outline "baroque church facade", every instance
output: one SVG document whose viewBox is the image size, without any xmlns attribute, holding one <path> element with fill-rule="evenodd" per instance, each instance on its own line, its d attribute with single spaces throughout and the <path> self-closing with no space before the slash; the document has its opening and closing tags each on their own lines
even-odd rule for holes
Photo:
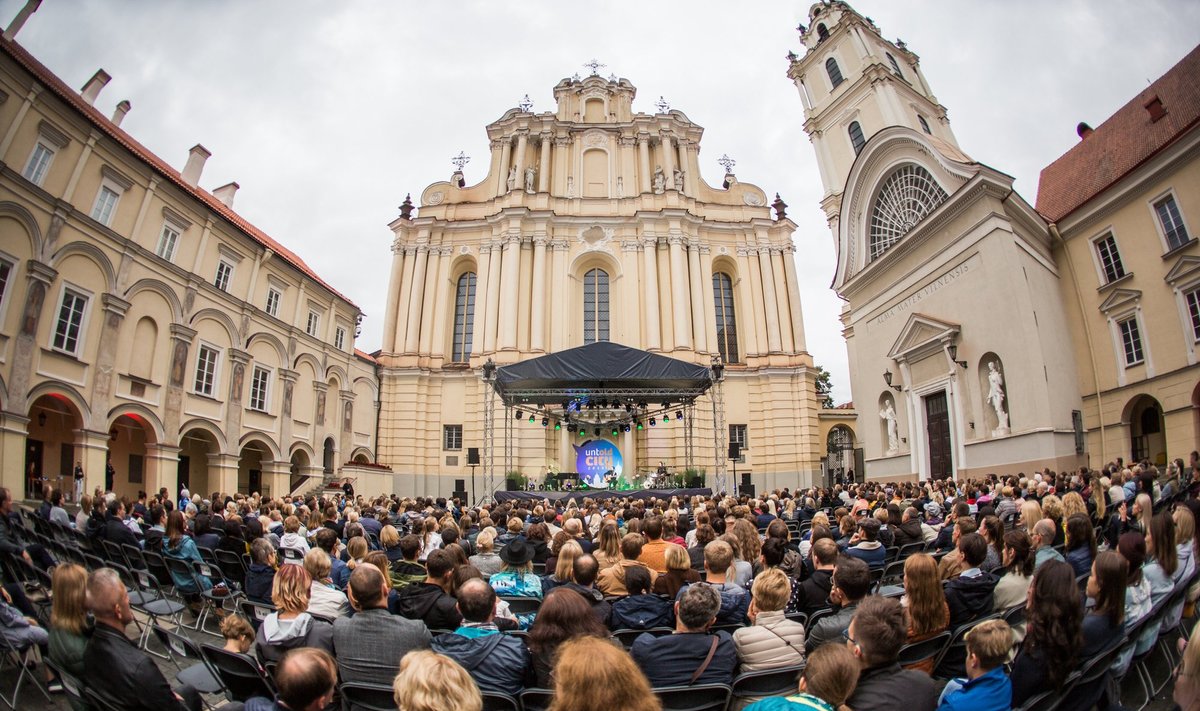
<svg viewBox="0 0 1200 711">
<path fill-rule="evenodd" d="M 718 415 L 706 397 L 696 404 L 694 467 L 704 470 L 710 486 L 725 463 L 727 441 L 743 445 L 738 466 L 759 488 L 807 484 L 820 474 L 821 447 L 813 361 L 806 348 L 792 237 L 795 226 L 779 208 L 773 216 L 767 194 L 728 171 L 718 188 L 701 179 L 698 157 L 703 130 L 680 111 L 661 107 L 655 115 L 634 112 L 635 87 L 626 79 L 593 75 L 562 80 L 554 89 L 556 111 L 534 114 L 527 105 L 510 110 L 487 128 L 491 149 L 486 175 L 468 186 L 462 170 L 422 191 L 417 216 L 407 204 L 393 224 L 393 260 L 380 361 L 380 460 L 397 471 L 397 490 L 450 493 L 452 479 L 469 477 L 468 450 L 485 446 L 483 363 L 505 365 L 599 341 L 609 341 L 707 366 L 718 358 L 726 367 Z M 676 475 L 686 467 L 684 428 L 678 421 L 617 434 L 601 433 L 620 450 L 631 482 L 638 485 L 660 464 Z M 569 432 L 520 420 L 514 432 L 513 472 L 539 484 L 548 473 L 574 471 Z M 509 472 L 496 472 L 499 485 Z"/>
<path fill-rule="evenodd" d="M 920 69 L 919 57 L 900 41 L 887 41 L 874 23 L 841 1 L 815 3 L 801 32 L 804 54 L 790 54 L 789 74 L 803 102 L 804 126 L 816 154 L 824 190 L 821 203 L 835 242 L 838 260 L 832 287 L 845 302 L 841 315 L 868 479 L 963 477 L 1103 465 L 1118 458 L 1165 462 L 1192 451 L 1200 433 L 1200 388 L 1194 354 L 1200 331 L 1200 295 L 1195 282 L 1196 242 L 1186 230 L 1186 213 L 1196 211 L 1195 128 L 1196 103 L 1182 87 L 1197 63 L 1192 55 L 1094 132 L 1081 129 L 1082 143 L 1043 173 L 1036 209 L 1012 189 L 1013 178 L 970 157 L 958 144 L 947 116 Z M 1114 231 L 1119 233 L 1129 264 L 1138 263 L 1138 285 L 1121 263 Z"/>
</svg>

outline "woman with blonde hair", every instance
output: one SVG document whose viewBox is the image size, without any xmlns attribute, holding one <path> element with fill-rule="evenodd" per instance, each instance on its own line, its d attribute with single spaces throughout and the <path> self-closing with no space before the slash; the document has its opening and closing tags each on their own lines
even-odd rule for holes
<svg viewBox="0 0 1200 711">
<path fill-rule="evenodd" d="M 432 551 L 440 548 L 442 544 L 442 539 L 439 533 L 440 529 L 439 521 L 432 516 L 428 516 L 423 522 L 421 535 L 422 545 L 418 560 L 423 563 Z"/>
<path fill-rule="evenodd" d="M 495 528 L 488 527 L 481 531 L 475 541 L 476 554 L 469 558 L 469 563 L 477 568 L 486 579 L 496 573 L 500 572 L 502 565 L 500 558 L 494 551 L 495 545 Z"/>
<path fill-rule="evenodd" d="M 667 545 L 664 554 L 666 573 L 658 576 L 653 582 L 653 593 L 664 595 L 673 600 L 681 587 L 693 583 L 700 582 L 700 577 L 698 572 L 692 569 L 691 558 L 686 549 L 679 545 L 672 543 Z"/>
<path fill-rule="evenodd" d="M 761 542 L 756 526 L 747 519 L 739 519 L 734 523 L 733 532 L 740 540 L 740 560 L 748 561 L 751 565 L 758 560 L 761 553 Z"/>
<path fill-rule="evenodd" d="M 475 682 L 465 669 L 451 658 L 426 650 L 408 652 L 402 657 L 398 673 L 393 682 L 394 701 L 400 711 L 482 711 L 482 697 Z"/>
<path fill-rule="evenodd" d="M 547 711 L 610 711 L 615 708 L 624 711 L 662 711 L 661 701 L 652 691 L 648 680 L 627 651 L 607 640 L 586 636 L 565 642 L 561 645 L 554 674 L 554 699 Z"/>
<path fill-rule="evenodd" d="M 616 520 L 609 519 L 602 523 L 599 533 L 598 542 L 593 554 L 599 565 L 600 570 L 617 565 L 621 559 L 620 550 L 620 535 Z"/>
<path fill-rule="evenodd" d="M 272 600 L 277 609 L 265 618 L 259 628 L 254 649 L 261 663 L 278 662 L 287 651 L 300 647 L 316 647 L 333 654 L 333 625 L 327 621 L 316 618 L 307 612 L 311 596 L 311 577 L 303 565 L 284 565 L 275 575 L 272 590 Z"/>
<path fill-rule="evenodd" d="M 1136 520 L 1141 533 L 1144 535 L 1150 531 L 1150 526 L 1153 515 L 1153 506 L 1150 495 L 1143 493 L 1139 493 L 1134 501 L 1131 513 Z"/>
<path fill-rule="evenodd" d="M 554 571 L 551 575 L 542 578 L 543 597 L 556 587 L 574 582 L 574 572 L 573 568 L 575 559 L 584 554 L 582 548 L 576 540 L 569 539 L 564 542 L 559 550 Z"/>
<path fill-rule="evenodd" d="M 906 643 L 920 642 L 946 630 L 950 619 L 949 609 L 938 572 L 937 562 L 928 554 L 920 553 L 909 556 L 904 562 L 904 586 L 905 594 L 902 599 L 908 624 Z M 928 673 L 932 672 L 934 659 L 908 667 Z"/>
<path fill-rule="evenodd" d="M 1063 501 L 1057 496 L 1052 494 L 1044 497 L 1041 503 L 1043 518 L 1049 519 L 1054 523 L 1055 529 L 1055 536 L 1052 546 L 1064 545 L 1066 541 L 1065 522 L 1065 512 Z"/>
<path fill-rule="evenodd" d="M 1022 505 L 1020 510 L 1019 525 L 1023 526 L 1028 534 L 1032 537 L 1034 533 L 1034 525 L 1044 517 L 1041 506 L 1034 498 L 1028 498 Z"/>
<path fill-rule="evenodd" d="M 71 563 L 62 563 L 55 568 L 52 578 L 52 602 L 48 649 L 49 658 L 69 675 L 81 680 L 85 678 L 84 654 L 90 635 L 90 626 L 87 619 L 86 596 L 87 571 L 81 566 Z M 71 707 L 78 711 L 87 708 L 86 704 L 72 701 Z"/>
<path fill-rule="evenodd" d="M 770 568 L 756 577 L 752 586 L 750 603 L 747 615 L 752 625 L 734 631 L 733 639 L 742 671 L 756 671 L 800 664 L 804 663 L 805 633 L 804 625 L 785 618 L 784 610 L 791 596 L 791 581 L 783 571 L 777 568 Z"/>
<path fill-rule="evenodd" d="M 1063 517 L 1064 522 L 1068 520 L 1073 515 L 1077 513 L 1088 515 L 1088 511 L 1087 506 L 1082 496 L 1077 491 L 1070 491 L 1064 495 L 1062 499 Z"/>
<path fill-rule="evenodd" d="M 403 560 L 403 554 L 399 544 L 400 540 L 400 536 L 398 530 L 392 525 L 388 524 L 382 528 L 379 537 L 380 546 L 387 556 L 390 562 L 395 562 Z"/>
<path fill-rule="evenodd" d="M 808 657 L 804 672 L 799 683 L 799 692 L 796 696 L 768 698 L 746 707 L 745 711 L 796 711 L 833 708 L 837 711 L 849 711 L 846 702 L 854 693 L 860 675 L 861 665 L 849 647 L 839 644 L 825 644 L 813 651 Z"/>
</svg>

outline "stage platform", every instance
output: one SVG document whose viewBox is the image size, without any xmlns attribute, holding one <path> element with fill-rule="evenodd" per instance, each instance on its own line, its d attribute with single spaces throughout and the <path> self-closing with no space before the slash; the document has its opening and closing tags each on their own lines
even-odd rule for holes
<svg viewBox="0 0 1200 711">
<path fill-rule="evenodd" d="M 494 497 L 497 502 L 514 501 L 523 501 L 540 502 L 546 500 L 557 503 L 573 498 L 580 504 L 586 498 L 601 500 L 616 498 L 628 498 L 642 500 L 653 498 L 666 499 L 671 497 L 712 496 L 711 488 L 677 488 L 675 489 L 635 489 L 611 491 L 603 489 L 595 489 L 564 491 L 495 491 Z"/>
</svg>

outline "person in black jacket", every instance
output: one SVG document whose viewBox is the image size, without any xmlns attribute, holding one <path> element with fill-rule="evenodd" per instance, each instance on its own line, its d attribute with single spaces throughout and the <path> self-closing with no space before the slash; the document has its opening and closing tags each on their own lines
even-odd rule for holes
<svg viewBox="0 0 1200 711">
<path fill-rule="evenodd" d="M 447 593 L 451 588 L 454 564 L 449 554 L 440 549 L 431 552 L 426 561 L 427 578 L 422 582 L 407 585 L 398 592 L 397 610 L 400 615 L 409 619 L 422 620 L 429 629 L 455 630 L 463 619 L 457 608 L 457 601 Z"/>
<path fill-rule="evenodd" d="M 909 507 L 904 510 L 900 524 L 892 528 L 894 537 L 894 545 L 899 548 L 912 543 L 924 543 L 924 537 L 917 508 Z"/>
<path fill-rule="evenodd" d="M 862 668 L 854 693 L 845 704 L 856 711 L 890 711 L 903 708 L 907 711 L 932 711 L 937 707 L 938 691 L 931 677 L 924 672 L 902 669 L 897 661 L 900 650 L 907 640 L 907 624 L 904 611 L 898 599 L 869 595 L 858 606 L 845 636 Z"/>
<path fill-rule="evenodd" d="M 137 538 L 125 523 L 126 510 L 123 501 L 119 499 L 115 499 L 107 505 L 107 514 L 104 526 L 100 533 L 103 539 L 122 545 L 126 544 L 134 546 L 139 546 Z"/>
<path fill-rule="evenodd" d="M 944 590 L 950 613 L 949 625 L 951 629 L 991 612 L 993 601 L 993 591 L 999 579 L 993 574 L 983 571 L 980 566 L 986 558 L 987 550 L 987 541 L 977 533 L 968 533 L 959 538 L 958 551 L 967 568 L 959 576 L 943 583 Z"/>
<path fill-rule="evenodd" d="M 95 629 L 84 651 L 84 664 L 87 669 L 110 671 L 89 675 L 88 684 L 103 696 L 122 702 L 122 708 L 132 711 L 199 711 L 202 699 L 193 688 L 185 685 L 174 692 L 153 660 L 125 635 L 125 627 L 134 620 L 127 591 L 116 572 L 107 567 L 91 572 L 87 586 L 88 607 L 95 619 Z"/>
<path fill-rule="evenodd" d="M 812 544 L 810 554 L 814 567 L 813 571 L 800 585 L 796 597 L 796 606 L 798 610 L 809 615 L 818 610 L 830 607 L 828 599 L 832 586 L 832 577 L 839 551 L 835 541 L 831 538 L 821 538 Z"/>
<path fill-rule="evenodd" d="M 272 597 L 272 589 L 275 575 L 276 551 L 266 538 L 257 538 L 250 545 L 252 562 L 246 573 L 244 592 L 249 600 L 260 603 L 273 604 Z"/>
<path fill-rule="evenodd" d="M 651 585 L 650 570 L 642 566 L 629 566 L 625 571 L 624 582 L 628 595 L 611 604 L 610 628 L 615 630 L 624 629 L 645 630 L 658 627 L 675 627 L 675 616 L 673 603 L 657 595 L 650 594 Z"/>
</svg>

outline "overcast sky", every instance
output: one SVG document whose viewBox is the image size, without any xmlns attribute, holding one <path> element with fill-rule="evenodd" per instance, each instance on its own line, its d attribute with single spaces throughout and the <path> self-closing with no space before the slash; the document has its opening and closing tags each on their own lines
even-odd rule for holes
<svg viewBox="0 0 1200 711">
<path fill-rule="evenodd" d="M 537 112 L 554 110 L 552 87 L 594 57 L 639 88 L 634 110 L 652 113 L 660 95 L 705 129 L 700 151 L 703 179 L 719 185 L 723 152 L 736 159 L 738 178 L 783 196 L 793 219 L 808 347 L 817 362 L 832 371 L 838 403 L 850 399 L 845 349 L 838 320 L 841 302 L 829 288 L 834 268 L 834 245 L 818 205 L 821 187 L 797 92 L 786 76 L 786 52 L 801 51 L 794 27 L 806 19 L 809 2 L 670 2 L 356 2 L 193 0 L 45 0 L 17 40 L 77 90 L 101 66 L 114 77 L 96 103 L 107 115 L 122 98 L 134 105 L 122 127 L 178 169 L 192 144 L 201 143 L 212 152 L 200 184 L 208 190 L 235 179 L 241 186 L 234 205 L 242 215 L 293 250 L 366 313 L 359 348 L 373 352 L 380 344 L 390 261 L 390 223 L 406 193 L 418 196 L 429 183 L 449 178 L 451 157 L 462 150 L 474 158 L 465 170 L 468 184 L 479 182 L 489 162 L 485 127 L 529 94 Z M 915 53 L 965 152 L 982 162 L 1016 177 L 1016 189 L 1033 204 L 1039 170 L 1076 142 L 1075 126 L 1081 119 L 1097 125 L 1200 42 L 1200 2 L 1090 0 L 1000 2 L 864 0 L 853 4 L 891 39 L 902 38 Z M 7 24 L 25 0 L 0 0 L 0 22 Z"/>
</svg>

